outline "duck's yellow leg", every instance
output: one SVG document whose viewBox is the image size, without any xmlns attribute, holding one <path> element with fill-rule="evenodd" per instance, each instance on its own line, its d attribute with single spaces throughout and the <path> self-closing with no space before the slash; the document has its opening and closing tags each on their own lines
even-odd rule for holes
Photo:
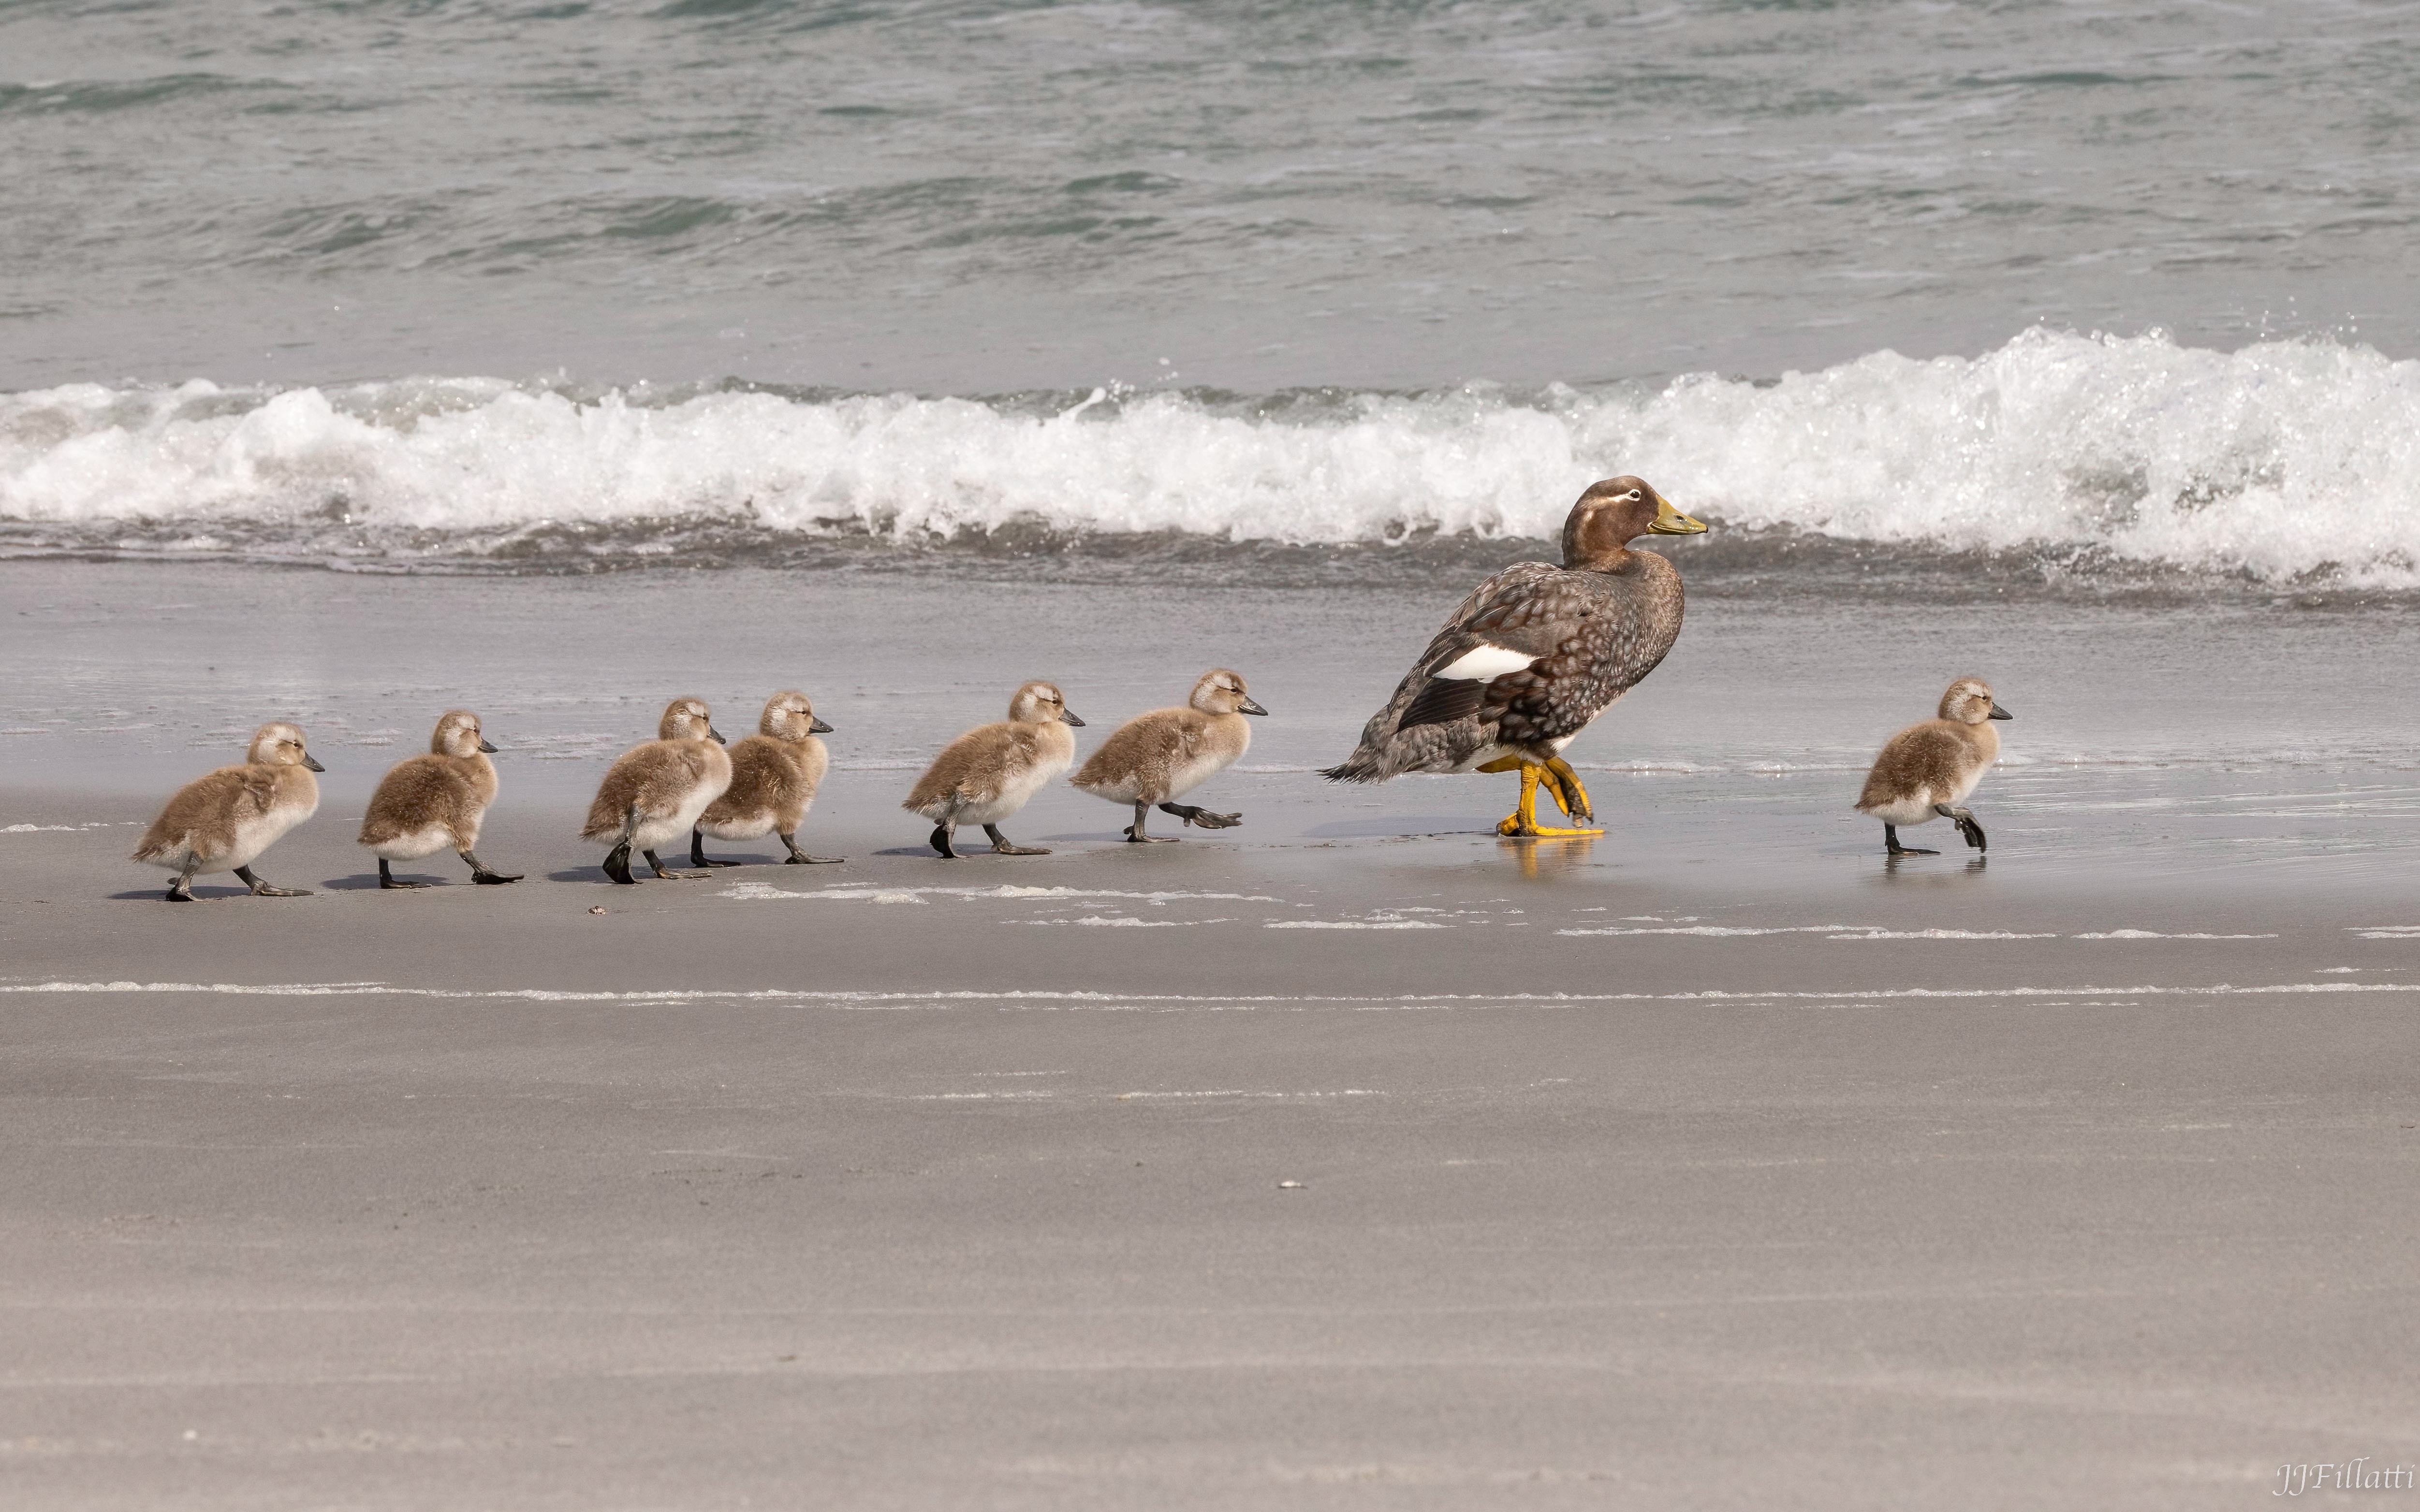
<svg viewBox="0 0 2420 1512">
<path fill-rule="evenodd" d="M 1599 836 L 1604 833 L 1601 829 L 1540 826 L 1536 822 L 1535 809 L 1539 784 L 1547 768 L 1523 762 L 1520 765 L 1520 793 L 1516 811 L 1498 824 L 1497 834 L 1512 838 L 1572 838 Z"/>
<path fill-rule="evenodd" d="M 1593 821 L 1592 802 L 1575 772 L 1565 760 L 1558 756 L 1546 763 L 1546 779 L 1551 785 L 1550 790 L 1566 814 L 1586 821 Z"/>
</svg>

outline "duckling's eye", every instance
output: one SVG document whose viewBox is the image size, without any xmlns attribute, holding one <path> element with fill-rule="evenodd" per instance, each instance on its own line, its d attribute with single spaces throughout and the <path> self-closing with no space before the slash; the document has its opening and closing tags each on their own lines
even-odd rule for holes
<svg viewBox="0 0 2420 1512">
<path fill-rule="evenodd" d="M 1629 501 L 1637 501 L 1643 498 L 1642 492 L 1637 489 L 1633 489 L 1625 496 Z"/>
</svg>

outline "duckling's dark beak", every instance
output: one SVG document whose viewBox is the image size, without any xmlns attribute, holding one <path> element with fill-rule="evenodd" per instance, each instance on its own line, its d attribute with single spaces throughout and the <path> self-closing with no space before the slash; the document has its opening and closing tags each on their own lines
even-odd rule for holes
<svg viewBox="0 0 2420 1512">
<path fill-rule="evenodd" d="M 302 764 L 306 769 L 316 773 L 322 773 L 327 769 L 315 759 L 306 753 L 302 760 Z"/>
<path fill-rule="evenodd" d="M 718 744 L 727 745 L 725 738 L 709 725 L 707 734 L 709 739 Z"/>
<path fill-rule="evenodd" d="M 2013 719 L 2014 716 L 1994 702 L 1988 718 L 1997 720 L 2009 720 Z"/>
<path fill-rule="evenodd" d="M 819 717 L 811 716 L 810 732 L 814 733 L 830 733 L 834 728 Z"/>
<path fill-rule="evenodd" d="M 1238 711 L 1244 715 L 1265 716 L 1268 711 L 1255 701 L 1246 696 Z"/>
<path fill-rule="evenodd" d="M 1062 722 L 1076 727 L 1081 727 L 1085 726 L 1085 721 L 1069 711 L 1063 708 L 1061 718 Z"/>
<path fill-rule="evenodd" d="M 1709 528 L 1707 524 L 1683 514 L 1659 494 L 1656 498 L 1659 513 L 1648 527 L 1649 532 L 1655 534 L 1686 535 L 1706 532 Z"/>
<path fill-rule="evenodd" d="M 477 749 L 482 753 L 491 754 L 497 753 L 499 748 L 488 741 L 482 736 L 479 741 Z"/>
</svg>

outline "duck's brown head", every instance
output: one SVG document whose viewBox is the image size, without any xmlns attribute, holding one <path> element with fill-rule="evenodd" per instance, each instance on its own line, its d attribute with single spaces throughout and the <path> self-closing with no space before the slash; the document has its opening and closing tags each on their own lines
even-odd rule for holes
<svg viewBox="0 0 2420 1512">
<path fill-rule="evenodd" d="M 1682 513 L 1639 477 L 1624 475 L 1592 484 L 1579 498 L 1567 518 L 1562 537 L 1563 565 L 1568 568 L 1587 568 L 1620 561 L 1629 542 L 1643 534 L 1694 535 L 1706 532 L 1709 526 Z"/>
</svg>

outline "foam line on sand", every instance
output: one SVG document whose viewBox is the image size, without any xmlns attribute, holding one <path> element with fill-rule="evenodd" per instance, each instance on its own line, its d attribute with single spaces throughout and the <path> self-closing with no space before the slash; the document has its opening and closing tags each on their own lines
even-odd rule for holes
<svg viewBox="0 0 2420 1512">
<path fill-rule="evenodd" d="M 2254 985 L 2024 986 L 1808 991 L 1744 991 L 1709 988 L 1663 993 L 1348 995 L 1168 995 L 1048 990 L 890 992 L 772 988 L 750 990 L 678 989 L 623 991 L 414 987 L 378 982 L 257 983 L 57 980 L 37 982 L 0 982 L 0 995 L 121 995 L 173 994 L 287 997 L 377 995 L 448 1000 L 511 1000 L 580 1003 L 794 1002 L 834 1006 L 984 1003 L 1040 1006 L 1152 1004 L 1185 1006 L 1264 1005 L 1363 1009 L 1578 1005 L 1632 1002 L 1864 1002 L 1892 1000 L 2186 997 L 2420 993 L 2420 983 L 2293 982 Z"/>
</svg>

